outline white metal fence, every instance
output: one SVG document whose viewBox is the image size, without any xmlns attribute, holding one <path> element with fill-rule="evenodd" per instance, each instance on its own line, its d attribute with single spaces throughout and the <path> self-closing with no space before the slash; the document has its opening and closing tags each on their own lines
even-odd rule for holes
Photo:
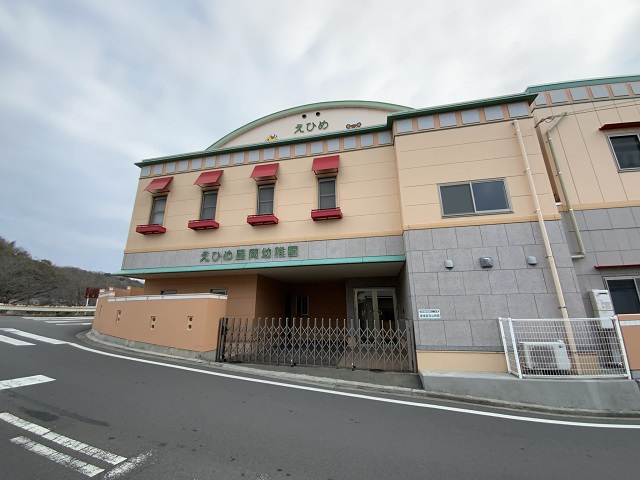
<svg viewBox="0 0 640 480">
<path fill-rule="evenodd" d="M 631 378 L 625 349 L 617 317 L 605 318 L 553 319 L 522 319 L 500 318 L 499 325 L 509 372 L 519 377 L 596 378 L 613 378 L 618 377 Z"/>
</svg>

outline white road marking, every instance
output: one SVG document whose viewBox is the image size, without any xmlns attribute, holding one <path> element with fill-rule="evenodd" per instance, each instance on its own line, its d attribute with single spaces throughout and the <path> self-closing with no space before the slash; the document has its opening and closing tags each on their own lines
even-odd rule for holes
<svg viewBox="0 0 640 480">
<path fill-rule="evenodd" d="M 175 365 L 100 351 L 81 345 L 73 343 L 67 343 L 73 347 L 98 354 L 126 360 L 171 368 L 208 375 L 287 388 L 310 391 L 340 396 L 356 398 L 374 401 L 423 408 L 497 418 L 535 423 L 582 427 L 618 429 L 640 429 L 640 424 L 618 424 L 598 423 L 578 422 L 513 415 L 433 404 L 399 400 L 325 389 L 319 388 L 246 377 L 198 369 L 180 365 Z"/>
<path fill-rule="evenodd" d="M 0 328 L 0 330 L 15 334 L 16 335 L 52 344 L 67 344 L 68 342 L 41 336 L 33 334 L 19 330 L 11 328 Z"/>
<path fill-rule="evenodd" d="M 56 380 L 55 379 L 42 375 L 34 375 L 36 376 L 25 377 L 8 380 L 0 381 L 0 390 L 10 389 L 31 385 L 48 382 Z"/>
<path fill-rule="evenodd" d="M 33 441 L 25 437 L 16 437 L 9 440 L 14 444 L 19 445 L 30 451 L 66 467 L 70 468 L 89 477 L 94 477 L 105 470 L 95 466 L 74 458 L 70 456 Z"/>
<path fill-rule="evenodd" d="M 0 335 L 0 342 L 2 342 L 18 346 L 24 346 L 35 345 L 35 344 L 16 339 L 2 335 Z"/>
<path fill-rule="evenodd" d="M 0 413 L 0 419 L 10 424 L 34 434 L 59 445 L 113 465 L 117 465 L 128 459 L 117 455 L 53 432 L 41 426 L 27 421 L 9 413 Z"/>
<path fill-rule="evenodd" d="M 109 480 L 116 479 L 128 473 L 135 468 L 147 461 L 151 457 L 154 452 L 150 451 L 131 458 L 109 471 L 103 478 L 103 480 Z"/>
</svg>

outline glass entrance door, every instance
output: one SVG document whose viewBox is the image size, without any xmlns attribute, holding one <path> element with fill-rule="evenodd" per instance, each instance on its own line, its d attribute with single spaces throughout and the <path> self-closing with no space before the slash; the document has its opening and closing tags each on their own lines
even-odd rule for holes
<svg viewBox="0 0 640 480">
<path fill-rule="evenodd" d="M 368 329 L 372 331 L 391 328 L 395 327 L 397 317 L 396 312 L 397 311 L 395 289 L 391 288 L 373 288 L 369 289 L 355 289 L 355 303 L 358 322 L 357 326 L 364 330 Z"/>
</svg>

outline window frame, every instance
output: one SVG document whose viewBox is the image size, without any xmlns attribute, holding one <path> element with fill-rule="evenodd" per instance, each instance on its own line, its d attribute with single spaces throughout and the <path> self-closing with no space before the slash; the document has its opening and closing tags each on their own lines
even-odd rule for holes
<svg viewBox="0 0 640 480">
<path fill-rule="evenodd" d="M 168 201 L 168 195 L 154 195 L 152 203 L 149 218 L 149 225 L 157 225 L 164 226 L 164 221 L 166 214 L 166 209 Z M 164 199 L 164 207 L 162 211 L 162 223 L 157 223 L 153 222 L 153 217 L 159 214 L 159 212 L 155 211 L 157 203 L 160 199 Z"/>
<path fill-rule="evenodd" d="M 640 304 L 640 275 L 636 276 L 632 275 L 624 275 L 622 276 L 604 277 L 603 279 L 604 285 L 610 296 L 611 296 L 611 290 L 609 285 L 609 281 L 613 281 L 630 280 L 634 281 L 638 303 Z M 614 312 L 617 316 L 619 313 L 615 311 L 615 306 L 614 301 L 612 296 L 611 300 Z M 640 309 L 638 312 L 634 312 L 633 314 L 640 314 Z M 619 314 L 624 314 L 623 312 Z"/>
<path fill-rule="evenodd" d="M 203 190 L 201 200 L 201 206 L 199 220 L 213 220 L 215 221 L 217 213 L 218 189 Z M 213 207 L 205 207 L 205 201 L 206 197 L 215 194 L 215 201 Z M 205 208 L 213 208 L 213 216 L 210 218 L 206 218 L 204 215 Z"/>
<path fill-rule="evenodd" d="M 640 163 L 638 167 L 624 168 L 620 166 L 619 160 L 613 144 L 610 138 L 621 137 L 630 137 L 635 136 L 640 145 L 640 132 L 636 132 L 634 133 L 625 133 L 611 134 L 607 135 L 607 141 L 619 172 L 640 171 Z"/>
<path fill-rule="evenodd" d="M 318 209 L 323 210 L 330 209 L 334 209 L 338 208 L 337 195 L 337 176 L 329 176 L 327 177 L 321 177 L 317 179 L 318 189 Z M 321 190 L 320 185 L 323 183 L 333 183 L 333 191 L 332 195 L 321 195 Z M 333 197 L 333 206 L 329 207 L 322 207 L 321 204 L 322 198 L 331 197 L 329 196 Z"/>
<path fill-rule="evenodd" d="M 296 312 L 296 316 L 299 317 L 305 316 L 309 316 L 309 312 L 310 310 L 309 306 L 310 304 L 310 300 L 309 295 L 296 295 L 296 306 L 295 304 Z M 300 303 L 302 299 L 305 303 Z M 307 308 L 301 308 L 305 306 Z"/>
<path fill-rule="evenodd" d="M 445 218 L 467 216 L 488 215 L 509 213 L 513 213 L 506 178 L 492 178 L 494 179 L 471 180 L 467 181 L 438 184 L 438 190 L 441 213 L 441 217 Z M 488 210 L 477 210 L 475 198 L 472 185 L 482 183 L 498 182 L 498 181 L 502 182 L 506 203 L 506 209 Z M 442 187 L 457 186 L 460 185 L 468 185 L 471 196 L 472 204 L 474 212 L 447 214 L 445 213 L 444 204 L 442 196 Z"/>
<path fill-rule="evenodd" d="M 257 209 L 256 211 L 257 215 L 274 215 L 275 209 L 275 182 L 270 182 L 272 183 L 258 184 L 257 203 Z M 261 200 L 261 192 L 266 191 L 264 190 L 269 186 L 273 193 L 272 198 L 270 201 Z M 267 212 L 261 212 L 260 205 L 265 203 L 271 203 L 271 211 Z"/>
</svg>

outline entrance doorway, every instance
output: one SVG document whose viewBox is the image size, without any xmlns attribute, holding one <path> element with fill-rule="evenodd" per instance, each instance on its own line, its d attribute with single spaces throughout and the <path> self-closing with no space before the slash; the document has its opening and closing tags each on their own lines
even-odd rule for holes
<svg viewBox="0 0 640 480">
<path fill-rule="evenodd" d="M 357 289 L 354 292 L 355 297 L 356 317 L 359 323 L 354 327 L 359 327 L 363 332 L 368 330 L 371 332 L 395 328 L 397 319 L 397 305 L 395 288 L 381 288 Z"/>
</svg>

